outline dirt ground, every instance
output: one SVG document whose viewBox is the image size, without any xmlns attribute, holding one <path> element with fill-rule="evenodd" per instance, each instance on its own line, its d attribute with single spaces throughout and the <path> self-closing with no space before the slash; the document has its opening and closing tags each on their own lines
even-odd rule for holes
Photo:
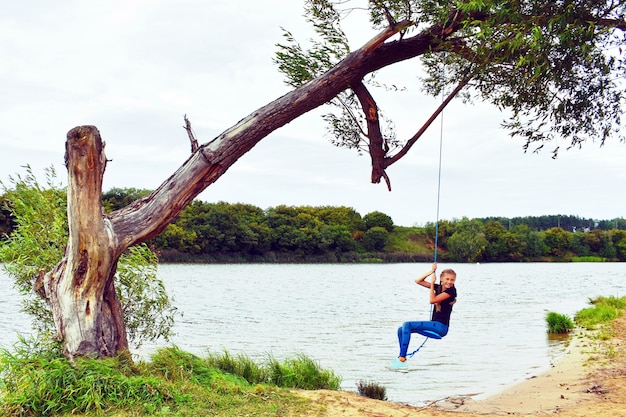
<svg viewBox="0 0 626 417">
<path fill-rule="evenodd" d="M 571 336 L 572 341 L 565 355 L 545 373 L 535 376 L 483 400 L 473 400 L 469 398 L 447 398 L 424 407 L 416 407 L 391 402 L 374 400 L 344 391 L 306 391 L 298 393 L 312 400 L 313 405 L 308 416 L 325 417 L 492 417 L 505 415 L 524 416 L 538 416 L 557 415 L 563 417 L 626 417 L 626 316 L 614 322 L 614 335 L 611 340 L 597 341 L 591 334 L 581 332 Z"/>
</svg>

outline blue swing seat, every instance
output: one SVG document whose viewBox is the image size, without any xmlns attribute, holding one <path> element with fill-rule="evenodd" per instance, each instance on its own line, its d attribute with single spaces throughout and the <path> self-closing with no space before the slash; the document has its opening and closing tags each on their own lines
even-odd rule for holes
<svg viewBox="0 0 626 417">
<path fill-rule="evenodd" d="M 417 330 L 416 332 L 428 338 L 437 339 L 442 339 L 442 336 L 438 333 L 434 331 L 430 330 Z"/>
</svg>

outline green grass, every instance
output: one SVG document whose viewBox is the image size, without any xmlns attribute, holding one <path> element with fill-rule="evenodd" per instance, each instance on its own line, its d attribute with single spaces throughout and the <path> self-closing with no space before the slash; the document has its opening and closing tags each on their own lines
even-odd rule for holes
<svg viewBox="0 0 626 417">
<path fill-rule="evenodd" d="M 582 327 L 589 330 L 593 330 L 597 328 L 597 326 L 611 321 L 623 314 L 623 309 L 626 308 L 626 297 L 617 298 L 612 296 L 610 297 L 600 297 L 596 299 L 590 300 L 590 302 L 593 306 L 579 311 L 575 316 L 574 319 L 577 324 Z"/>
<path fill-rule="evenodd" d="M 546 317 L 546 320 L 548 328 L 548 332 L 551 334 L 562 334 L 570 332 L 574 329 L 574 322 L 569 316 L 561 314 L 554 312 L 549 312 Z"/>
<path fill-rule="evenodd" d="M 571 258 L 572 263 L 573 262 L 607 262 L 607 259 L 602 257 L 594 256 L 575 256 Z"/>
<path fill-rule="evenodd" d="M 127 354 L 104 360 L 78 359 L 72 364 L 61 356 L 59 347 L 51 346 L 43 347 L 35 342 L 23 340 L 12 351 L 0 350 L 0 416 L 138 416 L 142 415 L 169 416 L 271 416 L 298 415 L 307 410 L 307 401 L 282 388 L 324 389 L 339 389 L 340 379 L 330 371 L 321 369 L 316 362 L 302 355 L 281 363 L 271 357 L 266 366 L 255 364 L 245 356 L 233 357 L 226 352 L 221 355 L 202 358 L 174 347 L 161 349 L 152 356 L 150 361 L 134 364 Z"/>
<path fill-rule="evenodd" d="M 251 384 L 265 383 L 283 387 L 303 389 L 307 390 L 324 389 L 336 390 L 340 388 L 341 380 L 332 371 L 321 369 L 318 363 L 301 353 L 294 358 L 288 359 L 281 363 L 270 355 L 265 366 L 258 365 L 245 355 L 232 356 L 226 351 L 221 354 L 209 354 L 207 361 L 211 366 L 222 371 L 238 375 Z"/>
<path fill-rule="evenodd" d="M 393 232 L 389 236 L 386 247 L 386 251 L 393 252 L 399 252 L 410 253 L 418 256 L 421 255 L 425 257 L 432 257 L 434 249 L 432 240 L 427 236 L 427 232 L 423 229 L 415 227 L 411 227 L 395 226 Z"/>
</svg>

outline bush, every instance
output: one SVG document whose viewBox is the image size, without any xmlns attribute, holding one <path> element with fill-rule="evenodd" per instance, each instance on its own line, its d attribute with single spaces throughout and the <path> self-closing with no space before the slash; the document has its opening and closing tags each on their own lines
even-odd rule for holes
<svg viewBox="0 0 626 417">
<path fill-rule="evenodd" d="M 368 251 L 383 251 L 387 242 L 389 235 L 388 231 L 382 227 L 374 227 L 365 232 L 362 242 L 364 248 Z"/>
<path fill-rule="evenodd" d="M 386 392 L 386 388 L 374 382 L 369 382 L 361 380 L 357 384 L 357 388 L 359 395 L 370 398 L 383 401 L 387 400 Z"/>
<path fill-rule="evenodd" d="M 546 320 L 548 328 L 548 332 L 552 334 L 561 334 L 570 332 L 574 327 L 574 323 L 570 317 L 566 315 L 561 314 L 554 312 L 549 312 L 546 317 Z"/>
</svg>

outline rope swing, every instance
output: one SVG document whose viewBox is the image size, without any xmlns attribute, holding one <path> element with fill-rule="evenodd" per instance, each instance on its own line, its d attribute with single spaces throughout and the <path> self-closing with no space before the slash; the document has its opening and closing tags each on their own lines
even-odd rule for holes
<svg viewBox="0 0 626 417">
<path fill-rule="evenodd" d="M 443 128 L 444 124 L 443 117 L 443 110 L 440 113 L 440 127 L 439 150 L 438 172 L 437 191 L 436 216 L 435 233 L 434 262 L 437 262 L 438 243 L 439 227 L 439 217 L 440 205 L 441 185 L 442 161 L 443 139 Z M 425 344 L 429 338 L 441 339 L 442 337 L 433 332 L 432 335 L 425 335 L 425 338 L 419 347 L 412 352 L 407 354 L 407 358 L 412 358 Z M 433 306 L 431 304 L 430 309 L 430 314 L 432 317 L 432 310 Z M 444 94 L 442 90 L 442 99 Z"/>
<path fill-rule="evenodd" d="M 432 325 L 426 325 L 426 322 L 415 322 L 416 326 L 405 330 L 406 322 L 398 330 L 398 336 L 400 344 L 401 352 L 405 354 L 405 358 L 394 359 L 388 368 L 395 371 L 408 371 L 408 366 L 406 363 L 406 358 L 411 358 L 423 347 L 429 338 L 440 339 L 447 334 L 447 323 L 442 323 L 446 329 L 442 329 L 438 326 Z M 434 262 L 437 262 L 438 249 L 439 243 L 439 226 L 441 191 L 441 187 L 443 152 L 443 130 L 444 126 L 443 111 L 447 105 L 460 91 L 470 80 L 469 76 L 463 77 L 451 93 L 446 96 L 445 91 L 445 71 L 443 71 L 441 79 L 443 85 L 441 90 L 442 102 L 422 127 L 409 141 L 406 145 L 412 145 L 426 130 L 435 120 L 440 115 L 439 149 L 436 214 L 434 248 Z M 410 343 L 410 334 L 408 340 L 405 336 L 407 331 L 425 336 L 424 340 L 418 348 L 411 353 L 407 353 L 404 347 L 408 348 L 408 343 Z M 430 316 L 432 321 L 434 305 L 430 304 Z M 445 70 L 445 56 L 444 54 L 444 70 Z M 442 290 L 444 286 L 440 283 Z"/>
<path fill-rule="evenodd" d="M 435 236 L 434 255 L 434 262 L 437 262 L 438 246 L 440 205 L 441 191 L 442 158 L 443 150 L 443 141 L 444 119 L 443 109 L 451 100 L 464 86 L 466 82 L 461 82 L 449 96 L 445 98 L 445 92 L 442 88 L 442 103 L 433 116 L 440 115 L 439 148 L 438 171 L 437 187 L 436 210 Z M 425 344 L 429 338 L 441 339 L 441 336 L 433 332 L 427 331 L 427 334 L 421 333 L 425 338 L 419 347 L 415 350 L 407 355 L 408 358 L 412 358 Z M 431 304 L 429 316 L 432 316 L 432 311 L 433 307 Z"/>
</svg>

